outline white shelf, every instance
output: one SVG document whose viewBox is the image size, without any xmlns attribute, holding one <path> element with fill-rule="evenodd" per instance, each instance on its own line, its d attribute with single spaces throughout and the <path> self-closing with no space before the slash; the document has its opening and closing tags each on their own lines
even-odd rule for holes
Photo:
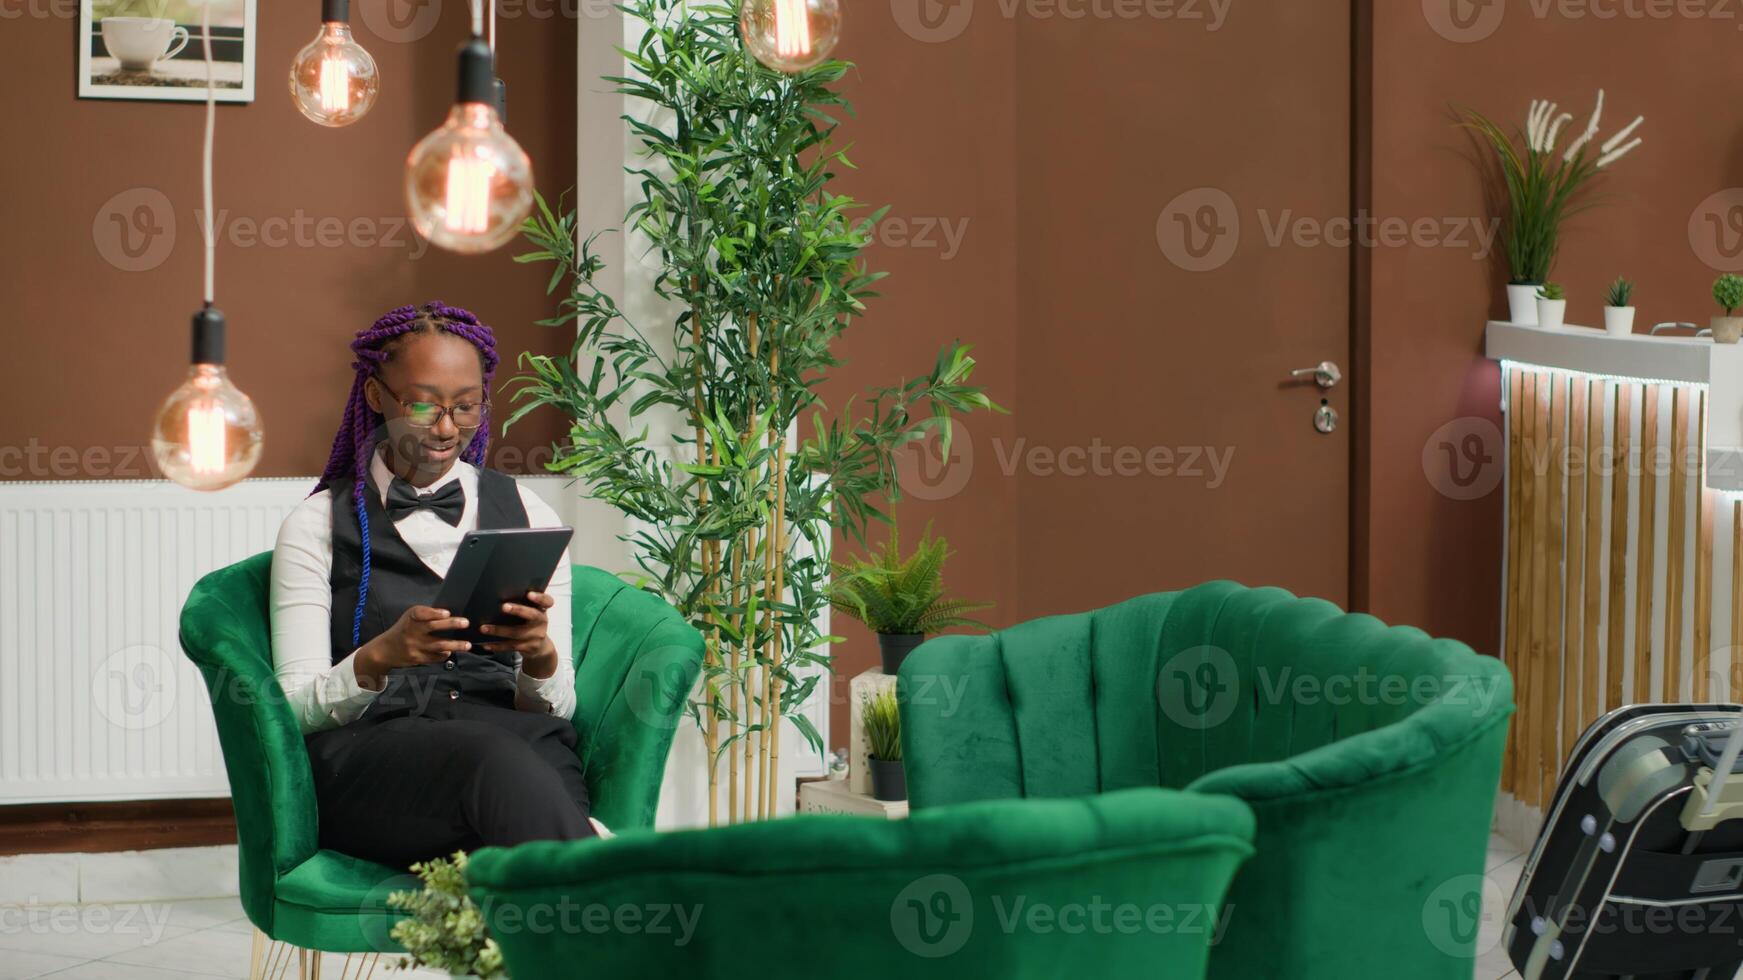
<svg viewBox="0 0 1743 980">
<path fill-rule="evenodd" d="M 1486 330 L 1486 355 L 1493 359 L 1609 377 L 1656 382 L 1706 385 L 1710 381 L 1713 344 L 1709 338 L 1635 333 L 1627 336 L 1612 336 L 1599 329 L 1577 326 L 1546 328 L 1490 320 Z"/>
</svg>

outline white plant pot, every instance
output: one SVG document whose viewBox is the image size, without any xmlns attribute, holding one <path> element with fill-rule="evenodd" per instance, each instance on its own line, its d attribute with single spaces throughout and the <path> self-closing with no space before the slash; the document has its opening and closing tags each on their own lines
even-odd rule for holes
<svg viewBox="0 0 1743 980">
<path fill-rule="evenodd" d="M 1538 297 L 1536 301 L 1537 312 L 1536 317 L 1538 326 L 1544 328 L 1559 328 L 1563 326 L 1565 316 L 1566 300 L 1552 300 Z"/>
<path fill-rule="evenodd" d="M 1519 325 L 1534 325 L 1538 324 L 1537 300 L 1538 284 L 1510 284 L 1506 288 L 1510 311 L 1510 322 Z"/>
<path fill-rule="evenodd" d="M 1613 336 L 1628 336 L 1632 334 L 1635 311 L 1633 306 L 1623 307 L 1605 306 L 1604 311 L 1604 322 L 1606 334 Z"/>
</svg>

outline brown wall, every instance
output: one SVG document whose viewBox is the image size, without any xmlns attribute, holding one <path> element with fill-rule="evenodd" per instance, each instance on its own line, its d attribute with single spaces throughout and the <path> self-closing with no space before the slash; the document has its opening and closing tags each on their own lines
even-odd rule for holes
<svg viewBox="0 0 1743 980">
<path fill-rule="evenodd" d="M 1646 144 L 1602 177 L 1600 208 L 1569 220 L 1554 278 L 1568 286 L 1568 322 L 1601 325 L 1604 285 L 1620 274 L 1637 281 L 1637 331 L 1670 319 L 1706 322 L 1712 304 L 1708 290 L 1725 246 L 1735 255 L 1736 237 L 1720 245 L 1697 216 L 1711 195 L 1743 182 L 1743 107 L 1718 95 L 1730 83 L 1737 23 L 1733 20 L 1571 17 L 1564 12 L 1535 17 L 1536 5 L 1491 3 L 1467 31 L 1431 24 L 1421 4 L 1373 3 L 1372 211 L 1378 215 L 1442 218 L 1489 214 L 1480 177 L 1493 166 L 1453 124 L 1449 105 L 1468 104 L 1509 125 L 1522 125 L 1531 98 L 1556 100 L 1577 117 L 1566 129 L 1583 130 L 1598 86 L 1607 88 L 1603 138 L 1644 113 Z M 1497 649 L 1502 528 L 1500 490 L 1462 501 L 1476 468 L 1465 465 L 1456 482 L 1445 468 L 1442 444 L 1473 432 L 1490 440 L 1482 472 L 1494 479 L 1501 464 L 1491 424 L 1499 424 L 1498 367 L 1481 355 L 1484 320 L 1506 317 L 1500 261 L 1482 262 L 1455 248 L 1403 247 L 1372 251 L 1372 280 L 1369 534 L 1360 545 L 1369 564 L 1366 604 L 1379 616 L 1465 640 L 1490 653 Z M 1691 219 L 1707 233 L 1691 237 Z M 1437 464 L 1424 469 L 1424 447 Z"/>
<path fill-rule="evenodd" d="M 154 410 L 187 370 L 188 320 L 202 300 L 199 161 L 204 105 L 76 99 L 76 20 L 52 15 L 76 4 L 10 4 L 0 27 L 0 59 L 12 84 L 31 89 L 13 102 L 0 208 L 0 312 L 21 365 L 40 369 L 14 371 L 0 418 L 0 447 L 43 448 L 4 459 L 7 479 L 154 477 L 133 447 L 145 446 Z M 495 328 L 506 359 L 523 349 L 566 350 L 566 337 L 532 324 L 548 312 L 541 271 L 512 264 L 513 246 L 483 258 L 460 258 L 428 248 L 405 223 L 400 173 L 409 147 L 441 121 L 454 90 L 454 51 L 467 29 L 462 4 L 447 4 L 440 21 L 386 39 L 374 33 L 360 3 L 354 26 L 384 73 L 383 94 L 368 118 L 345 130 L 326 130 L 304 120 L 289 101 L 285 78 L 291 58 L 316 32 L 319 3 L 260 2 L 255 103 L 220 107 L 216 153 L 216 211 L 238 231 L 304 219 L 302 244 L 236 243 L 220 229 L 217 304 L 229 317 L 230 371 L 263 413 L 267 446 L 257 476 L 310 475 L 321 470 L 350 381 L 348 338 L 390 307 L 437 298 L 474 309 Z M 520 17 L 499 23 L 503 70 L 511 92 L 510 128 L 533 158 L 541 190 L 550 196 L 574 185 L 574 21 Z M 124 271 L 105 257 L 119 255 L 108 203 L 127 191 L 164 194 L 155 213 L 161 226 L 174 222 L 174 247 L 148 271 Z M 547 418 L 518 427 L 504 445 L 526 449 L 547 444 L 557 431 Z M 333 218 L 365 223 L 328 248 L 312 223 Z M 516 455 L 497 453 L 495 462 L 515 469 Z"/>
</svg>

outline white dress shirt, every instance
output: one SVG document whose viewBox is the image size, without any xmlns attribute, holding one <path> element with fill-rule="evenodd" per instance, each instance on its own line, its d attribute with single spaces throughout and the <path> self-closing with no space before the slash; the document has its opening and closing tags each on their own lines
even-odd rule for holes
<svg viewBox="0 0 1743 980">
<path fill-rule="evenodd" d="M 355 674 L 356 650 L 333 664 L 331 642 L 332 502 L 324 489 L 307 498 L 283 521 L 274 550 L 270 584 L 272 644 L 276 676 L 305 734 L 339 726 L 357 719 L 380 692 L 362 687 Z M 546 592 L 556 601 L 548 613 L 548 636 L 557 650 L 557 671 L 545 680 L 517 672 L 516 708 L 572 717 L 575 708 L 574 673 L 571 657 L 571 559 L 566 548 Z M 456 461 L 445 475 L 418 493 L 426 495 L 457 479 L 465 492 L 464 514 L 456 527 L 427 509 L 417 509 L 393 525 L 406 544 L 436 575 L 445 577 L 465 533 L 478 528 L 478 471 L 465 461 Z M 542 499 L 516 484 L 531 527 L 560 526 L 562 522 Z M 384 504 L 393 477 L 379 451 L 370 465 Z"/>
</svg>

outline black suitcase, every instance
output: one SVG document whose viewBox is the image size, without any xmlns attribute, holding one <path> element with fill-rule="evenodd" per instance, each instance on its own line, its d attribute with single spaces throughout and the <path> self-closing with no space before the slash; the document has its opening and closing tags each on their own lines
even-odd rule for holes
<svg viewBox="0 0 1743 980">
<path fill-rule="evenodd" d="M 1743 748 L 1743 704 L 1634 705 L 1610 712 L 1584 731 L 1569 758 L 1509 906 L 1503 938 L 1510 959 L 1524 980 L 1627 978 L 1635 980 L 1731 980 L 1743 965 L 1743 779 L 1712 779 L 1716 770 L 1738 771 L 1738 751 Z"/>
</svg>

